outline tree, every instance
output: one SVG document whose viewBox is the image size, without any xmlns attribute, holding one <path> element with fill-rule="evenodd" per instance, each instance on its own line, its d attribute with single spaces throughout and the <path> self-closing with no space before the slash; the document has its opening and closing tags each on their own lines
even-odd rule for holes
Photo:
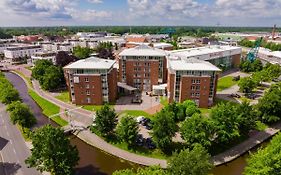
<svg viewBox="0 0 281 175">
<path fill-rule="evenodd" d="M 75 47 L 74 46 L 73 51 L 74 56 L 80 59 L 84 59 L 90 57 L 91 53 L 93 53 L 93 50 L 87 47 L 83 47 L 77 46 L 79 47 Z"/>
<path fill-rule="evenodd" d="M 71 145 L 69 140 L 64 134 L 63 130 L 59 128 L 54 128 L 50 125 L 46 125 L 41 128 L 37 129 L 32 135 L 32 141 L 33 147 L 31 150 L 31 156 L 27 158 L 25 162 L 30 166 L 28 167 L 34 167 L 41 172 L 46 171 L 52 174 L 57 175 L 70 175 L 74 174 L 73 168 L 77 165 L 79 160 L 78 151 L 76 147 Z"/>
<path fill-rule="evenodd" d="M 77 58 L 75 56 L 71 55 L 70 56 L 67 52 L 63 51 L 59 51 L 56 55 L 56 65 L 62 67 L 66 66 L 68 64 L 77 60 Z"/>
<path fill-rule="evenodd" d="M 201 114 L 194 113 L 190 118 L 186 118 L 186 119 L 182 124 L 180 130 L 181 136 L 186 142 L 190 147 L 192 147 L 196 144 L 198 143 L 207 148 L 211 146 L 211 140 L 213 137 L 213 127 L 211 123 L 208 118 L 205 118 L 200 115 Z"/>
<path fill-rule="evenodd" d="M 254 82 L 253 78 L 249 77 L 247 77 L 240 79 L 240 81 L 238 83 L 239 89 L 241 92 L 248 93 L 252 92 L 252 91 L 257 85 L 255 81 Z"/>
<path fill-rule="evenodd" d="M 240 69 L 244 72 L 252 72 L 253 71 L 252 68 L 252 64 L 249 60 L 244 60 L 246 61 L 242 61 L 240 64 Z"/>
<path fill-rule="evenodd" d="M 39 81 L 43 89 L 48 90 L 53 90 L 59 88 L 63 83 L 64 85 L 64 76 L 63 71 L 61 67 L 57 67 L 52 65 L 47 68 L 46 67 L 45 73 L 41 79 Z"/>
<path fill-rule="evenodd" d="M 162 110 L 156 114 L 156 116 L 153 127 L 153 131 L 152 136 L 153 140 L 156 144 L 158 148 L 165 152 L 168 152 L 172 142 L 172 138 L 177 130 L 177 126 L 173 118 L 173 113 L 170 112 L 164 109 Z"/>
<path fill-rule="evenodd" d="M 257 105 L 257 108 L 259 112 L 259 115 L 263 121 L 270 123 L 273 122 L 280 120 L 281 115 L 281 83 L 274 85 L 272 85 L 268 92 L 266 92 L 264 96 L 260 99 Z"/>
<path fill-rule="evenodd" d="M 263 69 L 263 65 L 261 61 L 262 60 L 257 59 L 256 58 L 252 64 L 251 63 L 252 69 L 252 71 L 257 72 L 262 70 Z"/>
<path fill-rule="evenodd" d="M 1 102 L 5 104 L 9 104 L 13 102 L 13 101 L 17 101 L 21 99 L 20 98 L 18 91 L 11 86 L 8 86 L 4 88 L 0 91 L 2 91 L 0 95 Z"/>
<path fill-rule="evenodd" d="M 45 72 L 45 71 L 48 67 L 53 65 L 51 61 L 47 60 L 37 60 L 35 63 L 35 65 L 33 69 L 32 70 L 32 77 L 36 79 L 37 80 L 39 80 L 44 76 Z"/>
<path fill-rule="evenodd" d="M 211 158 L 207 151 L 206 152 L 205 148 L 198 144 L 196 144 L 192 150 L 187 149 L 180 151 L 180 153 L 174 155 L 169 161 L 168 167 L 168 171 L 173 175 L 208 175 L 213 167 L 212 163 L 210 162 L 210 158 Z"/>
<path fill-rule="evenodd" d="M 114 59 L 113 50 L 112 52 L 113 48 L 113 44 L 110 42 L 100 42 L 97 47 L 96 50 L 98 54 L 98 57 L 106 59 Z"/>
<path fill-rule="evenodd" d="M 128 143 L 129 146 L 133 146 L 135 143 L 137 136 L 139 128 L 138 129 L 138 124 L 134 118 L 130 116 L 125 116 L 123 117 L 122 117 L 120 122 L 117 127 L 117 129 L 116 131 L 119 138 L 123 141 L 127 143 Z"/>
<path fill-rule="evenodd" d="M 214 125 L 215 135 L 217 136 L 214 141 L 219 144 L 226 144 L 233 140 L 234 140 L 240 136 L 239 127 L 239 119 L 235 111 L 236 111 L 236 107 L 230 103 L 220 103 L 220 104 L 213 108 L 210 115 Z"/>
<path fill-rule="evenodd" d="M 134 172 L 132 169 L 128 169 L 116 171 L 112 174 L 115 175 L 166 175 L 167 173 L 166 171 L 162 169 L 158 166 L 152 166 L 144 168 L 140 168 L 136 171 L 138 172 Z"/>
<path fill-rule="evenodd" d="M 247 160 L 247 165 L 244 170 L 243 174 L 246 175 L 279 175 L 281 171 L 281 163 L 280 159 L 281 155 L 281 135 L 280 133 L 274 137 L 273 138 L 268 146 L 263 149 L 258 150 L 257 152 L 249 156 L 251 157 Z"/>
<path fill-rule="evenodd" d="M 19 101 L 15 101 L 8 105 L 7 111 L 11 112 L 10 113 L 10 117 L 13 124 L 18 124 L 23 128 L 30 128 L 36 123 L 36 119 L 33 115 L 28 106 L 24 104 Z"/>
<path fill-rule="evenodd" d="M 112 133 L 115 128 L 117 124 L 117 116 L 113 108 L 112 110 L 108 104 L 106 104 L 99 110 L 97 110 L 96 115 L 95 122 L 96 126 L 95 126 L 100 133 L 105 136 L 106 136 Z"/>
<path fill-rule="evenodd" d="M 185 113 L 186 115 L 186 117 L 190 117 L 195 114 L 198 113 L 200 114 L 201 112 L 198 108 L 195 102 L 191 100 L 187 100 L 183 102 L 184 105 L 186 109 Z"/>
<path fill-rule="evenodd" d="M 249 102 L 245 101 L 243 101 L 242 104 L 237 106 L 236 112 L 238 115 L 238 119 L 240 124 L 239 125 L 239 129 L 242 134 L 246 135 L 250 132 L 249 131 L 255 128 L 257 119 L 258 119 L 257 115 L 257 111 L 255 110 L 253 106 L 251 106 Z"/>
</svg>

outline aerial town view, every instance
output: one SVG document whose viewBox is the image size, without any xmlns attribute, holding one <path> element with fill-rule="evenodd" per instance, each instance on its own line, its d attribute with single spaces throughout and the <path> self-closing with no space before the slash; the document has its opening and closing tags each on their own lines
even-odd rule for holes
<svg viewBox="0 0 281 175">
<path fill-rule="evenodd" d="M 0 175 L 202 175 L 281 175 L 281 95 L 281 0 L 101 0 L 0 0 Z"/>
</svg>

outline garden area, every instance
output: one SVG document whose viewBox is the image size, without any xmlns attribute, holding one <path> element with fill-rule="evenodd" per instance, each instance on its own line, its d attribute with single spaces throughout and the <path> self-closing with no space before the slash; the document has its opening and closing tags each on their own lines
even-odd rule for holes
<svg viewBox="0 0 281 175">
<path fill-rule="evenodd" d="M 234 81 L 232 76 L 224 76 L 226 77 L 219 78 L 218 81 L 217 87 L 217 91 L 221 91 L 225 89 L 229 88 L 235 85 L 236 83 L 237 85 L 237 81 Z"/>
</svg>

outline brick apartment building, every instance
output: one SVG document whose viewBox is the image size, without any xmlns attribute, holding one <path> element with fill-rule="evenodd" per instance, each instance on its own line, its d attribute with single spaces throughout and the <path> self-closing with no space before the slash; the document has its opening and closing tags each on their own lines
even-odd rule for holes
<svg viewBox="0 0 281 175">
<path fill-rule="evenodd" d="M 117 97 L 117 70 L 114 66 L 115 62 L 114 60 L 110 60 L 102 59 L 94 57 L 91 57 L 86 59 L 77 61 L 64 67 L 64 73 L 69 91 L 70 98 L 73 103 L 79 105 L 101 105 L 105 103 L 110 103 L 115 101 Z"/>
<path fill-rule="evenodd" d="M 182 102 L 188 99 L 195 101 L 199 107 L 207 107 L 212 105 L 216 94 L 216 90 L 218 75 L 220 69 L 208 62 L 204 61 L 194 58 L 189 58 L 169 57 L 168 62 L 168 80 L 167 84 L 168 98 L 169 102 L 175 101 L 178 102 Z"/>
<path fill-rule="evenodd" d="M 153 85 L 161 84 L 166 82 L 166 69 L 167 65 L 166 54 L 164 50 L 153 48 L 149 46 L 145 45 L 136 46 L 138 47 L 123 50 L 119 55 L 119 81 L 126 84 L 136 88 L 142 91 L 151 91 Z"/>
</svg>

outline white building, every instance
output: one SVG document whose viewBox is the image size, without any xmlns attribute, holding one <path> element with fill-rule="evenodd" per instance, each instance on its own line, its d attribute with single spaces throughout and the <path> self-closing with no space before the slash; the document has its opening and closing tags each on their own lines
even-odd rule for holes
<svg viewBox="0 0 281 175">
<path fill-rule="evenodd" d="M 69 43 L 54 43 L 52 46 L 51 52 L 52 51 L 56 52 L 61 51 L 71 52 L 73 50 L 73 46 Z"/>
<path fill-rule="evenodd" d="M 262 60 L 268 62 L 272 64 L 277 64 L 281 65 L 281 51 L 272 51 L 268 49 L 264 48 L 260 48 L 258 53 L 258 57 Z"/>
<path fill-rule="evenodd" d="M 29 46 L 23 45 L 25 46 L 21 46 L 9 47 L 5 49 L 7 50 L 4 50 L 4 54 L 5 58 L 10 59 L 14 59 L 26 57 L 31 57 L 34 53 L 42 51 L 42 50 L 41 46 L 35 45 L 27 45 Z"/>
<path fill-rule="evenodd" d="M 31 61 L 33 65 L 37 60 L 48 60 L 54 63 L 53 64 L 57 63 L 56 62 L 56 52 L 49 51 L 45 51 L 43 52 L 39 52 L 33 53 L 35 54 L 31 56 Z"/>
</svg>

